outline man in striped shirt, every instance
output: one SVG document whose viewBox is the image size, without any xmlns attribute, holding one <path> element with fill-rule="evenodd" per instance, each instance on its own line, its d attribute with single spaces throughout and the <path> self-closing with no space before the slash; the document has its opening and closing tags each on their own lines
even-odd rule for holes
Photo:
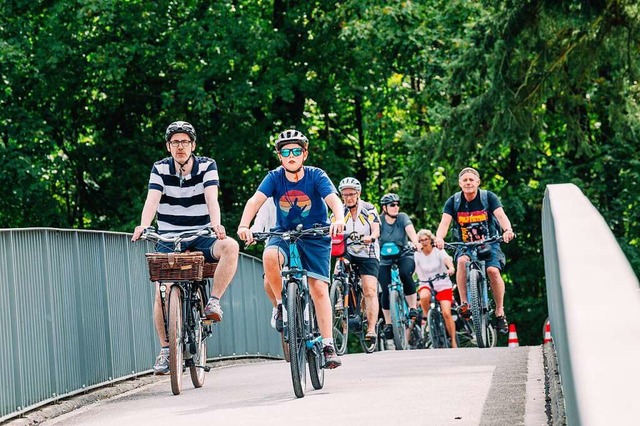
<svg viewBox="0 0 640 426">
<path fill-rule="evenodd" d="M 196 132 L 192 125 L 183 121 L 177 121 L 169 125 L 165 133 L 166 150 L 172 155 L 153 164 L 148 186 L 148 193 L 142 212 L 140 224 L 134 230 L 132 241 L 136 241 L 144 229 L 150 226 L 157 213 L 157 225 L 159 233 L 170 235 L 211 226 L 216 237 L 199 237 L 192 241 L 183 243 L 182 250 L 202 251 L 206 262 L 219 262 L 214 274 L 212 293 L 204 310 L 207 318 L 214 321 L 221 321 L 223 314 L 220 305 L 220 299 L 235 274 L 239 253 L 239 245 L 235 240 L 227 236 L 221 221 L 220 209 L 218 201 L 218 171 L 215 161 L 206 157 L 198 157 L 193 154 L 196 146 Z M 168 343 L 164 327 L 164 323 L 159 291 L 157 288 L 154 309 L 154 321 L 162 348 L 153 370 L 158 374 L 165 374 L 169 372 L 168 356 Z M 174 245 L 160 242 L 156 248 L 158 252 L 174 252 Z"/>
</svg>

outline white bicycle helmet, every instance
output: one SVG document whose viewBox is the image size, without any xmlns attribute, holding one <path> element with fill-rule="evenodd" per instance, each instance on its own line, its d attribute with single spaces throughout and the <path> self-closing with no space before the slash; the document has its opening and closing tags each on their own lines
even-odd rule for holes
<svg viewBox="0 0 640 426">
<path fill-rule="evenodd" d="M 309 141 L 305 135 L 299 131 L 294 129 L 284 131 L 279 134 L 275 142 L 276 151 L 279 151 L 281 147 L 288 144 L 293 143 L 297 144 L 306 149 L 308 146 Z"/>
<path fill-rule="evenodd" d="M 346 177 L 340 181 L 339 186 L 338 188 L 340 192 L 347 188 L 351 188 L 357 191 L 357 192 L 361 192 L 361 185 L 359 181 L 355 178 L 351 177 Z"/>
</svg>

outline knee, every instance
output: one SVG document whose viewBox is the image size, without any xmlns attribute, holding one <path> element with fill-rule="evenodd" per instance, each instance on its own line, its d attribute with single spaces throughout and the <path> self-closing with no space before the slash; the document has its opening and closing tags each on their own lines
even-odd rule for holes
<svg viewBox="0 0 640 426">
<path fill-rule="evenodd" d="M 500 282 L 501 278 L 501 274 L 499 269 L 495 267 L 488 267 L 487 270 L 487 274 L 492 282 L 496 283 Z"/>
<path fill-rule="evenodd" d="M 216 244 L 220 244 L 220 248 L 221 256 L 237 256 L 239 253 L 239 244 L 235 239 L 228 237 L 224 239 L 218 240 Z"/>
</svg>

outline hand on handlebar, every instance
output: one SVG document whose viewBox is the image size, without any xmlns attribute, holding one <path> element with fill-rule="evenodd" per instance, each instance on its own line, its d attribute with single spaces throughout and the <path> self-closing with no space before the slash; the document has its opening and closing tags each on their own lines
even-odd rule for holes
<svg viewBox="0 0 640 426">
<path fill-rule="evenodd" d="M 142 234 L 145 229 L 145 227 L 141 225 L 137 226 L 136 226 L 133 233 L 131 241 L 134 242 L 138 240 Z"/>
<path fill-rule="evenodd" d="M 508 243 L 516 237 L 516 235 L 512 230 L 508 229 L 509 230 L 504 231 L 503 236 L 503 241 L 506 243 Z"/>
<path fill-rule="evenodd" d="M 339 234 L 343 233 L 345 224 L 343 220 L 337 220 L 331 223 L 329 232 L 332 237 L 334 237 Z"/>
<path fill-rule="evenodd" d="M 445 243 L 443 239 L 444 238 L 436 237 L 434 243 L 435 243 L 435 247 L 439 249 L 443 249 L 445 244 Z"/>
<path fill-rule="evenodd" d="M 250 228 L 242 226 L 238 228 L 237 233 L 238 237 L 243 241 L 245 242 L 245 246 L 248 246 L 254 243 L 253 233 L 252 232 Z"/>
</svg>

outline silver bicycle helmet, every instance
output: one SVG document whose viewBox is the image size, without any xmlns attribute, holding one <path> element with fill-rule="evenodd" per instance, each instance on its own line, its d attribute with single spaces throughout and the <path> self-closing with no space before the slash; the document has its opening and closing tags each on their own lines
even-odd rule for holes
<svg viewBox="0 0 640 426">
<path fill-rule="evenodd" d="M 178 133 L 184 133 L 188 134 L 192 141 L 196 142 L 196 132 L 194 127 L 189 123 L 185 121 L 177 121 L 170 124 L 167 128 L 165 134 L 165 141 L 168 142 L 173 134 Z"/>
<path fill-rule="evenodd" d="M 340 181 L 339 186 L 338 188 L 340 192 L 347 188 L 351 188 L 357 191 L 357 192 L 361 192 L 361 185 L 359 181 L 355 178 L 351 177 L 346 177 Z"/>
</svg>

